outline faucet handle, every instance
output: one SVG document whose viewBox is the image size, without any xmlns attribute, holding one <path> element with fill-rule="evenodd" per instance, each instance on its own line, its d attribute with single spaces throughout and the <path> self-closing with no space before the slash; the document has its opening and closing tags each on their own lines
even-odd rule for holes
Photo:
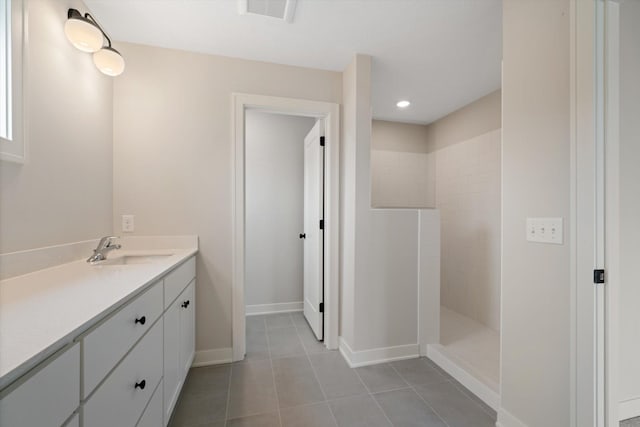
<svg viewBox="0 0 640 427">
<path fill-rule="evenodd" d="M 106 236 L 101 238 L 95 251 L 99 251 L 108 248 L 112 248 L 119 249 L 120 245 L 113 244 L 113 239 L 117 239 L 120 237 L 116 236 Z"/>
</svg>

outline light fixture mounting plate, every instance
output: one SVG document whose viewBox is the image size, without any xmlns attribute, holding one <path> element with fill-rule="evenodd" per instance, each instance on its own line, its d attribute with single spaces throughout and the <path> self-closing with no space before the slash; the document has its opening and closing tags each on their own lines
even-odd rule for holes
<svg viewBox="0 0 640 427">
<path fill-rule="evenodd" d="M 293 22 L 297 0 L 238 0 L 239 15 L 254 15 L 283 20 L 289 23 Z"/>
</svg>

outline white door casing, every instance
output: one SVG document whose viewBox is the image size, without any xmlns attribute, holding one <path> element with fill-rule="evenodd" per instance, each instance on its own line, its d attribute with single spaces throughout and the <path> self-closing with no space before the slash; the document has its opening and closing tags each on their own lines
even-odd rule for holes
<svg viewBox="0 0 640 427">
<path fill-rule="evenodd" d="M 325 285 L 324 304 L 324 345 L 329 349 L 338 349 L 339 321 L 339 197 L 340 131 L 340 105 L 335 103 L 249 94 L 240 94 L 236 93 L 232 95 L 233 121 L 232 127 L 234 146 L 231 160 L 233 167 L 231 189 L 233 196 L 233 245 L 232 258 L 233 262 L 232 293 L 232 361 L 243 360 L 246 351 L 245 308 L 244 290 L 245 274 L 245 112 L 248 109 L 323 119 L 324 123 L 325 139 L 324 210 L 325 214 L 324 245 L 323 253 L 324 257 L 323 273 Z"/>
<path fill-rule="evenodd" d="M 324 168 L 324 148 L 321 144 L 321 122 L 319 119 L 304 140 L 304 253 L 303 257 L 304 307 L 304 315 L 319 341 L 323 339 L 324 319 L 323 314 L 320 308 L 324 298 L 323 279 L 323 245 L 324 233 L 320 226 L 324 215 L 323 190 Z"/>
</svg>

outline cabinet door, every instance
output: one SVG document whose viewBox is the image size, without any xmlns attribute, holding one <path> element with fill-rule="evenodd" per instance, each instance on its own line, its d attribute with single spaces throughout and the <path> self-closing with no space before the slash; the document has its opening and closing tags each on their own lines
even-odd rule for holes
<svg viewBox="0 0 640 427">
<path fill-rule="evenodd" d="M 180 324 L 180 346 L 181 375 L 183 379 L 186 377 L 193 361 L 195 350 L 195 280 L 193 280 L 178 299 L 181 303 Z"/>
<path fill-rule="evenodd" d="M 168 308 L 163 317 L 164 327 L 164 425 L 166 426 L 170 419 L 174 407 L 179 394 L 181 372 L 180 365 L 180 329 L 181 301 L 179 298 Z"/>
<path fill-rule="evenodd" d="M 146 409 L 138 423 L 136 427 L 162 427 L 163 411 L 163 404 L 162 400 L 163 390 L 162 380 L 160 384 L 156 389 L 153 396 L 148 404 Z"/>
<path fill-rule="evenodd" d="M 43 427 L 60 426 L 67 420 L 78 407 L 80 402 L 80 345 L 76 343 L 73 347 L 56 356 L 45 366 L 19 386 L 6 395 L 0 398 L 0 427 Z"/>
</svg>

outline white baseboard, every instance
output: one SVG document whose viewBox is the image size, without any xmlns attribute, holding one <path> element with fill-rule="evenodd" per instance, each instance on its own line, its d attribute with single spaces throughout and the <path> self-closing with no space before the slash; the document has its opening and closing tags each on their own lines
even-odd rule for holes
<svg viewBox="0 0 640 427">
<path fill-rule="evenodd" d="M 498 416 L 496 424 L 496 427 L 526 427 L 528 426 L 511 414 L 503 408 L 499 408 L 498 412 Z"/>
<path fill-rule="evenodd" d="M 493 388 L 475 376 L 468 370 L 463 367 L 461 363 L 457 363 L 444 352 L 441 345 L 437 344 L 433 345 L 429 344 L 426 349 L 427 355 L 430 359 L 446 372 L 453 377 L 493 409 L 498 411 L 500 406 L 500 394 Z"/>
<path fill-rule="evenodd" d="M 626 400 L 619 403 L 618 408 L 618 417 L 620 421 L 640 416 L 640 397 L 630 399 Z"/>
<path fill-rule="evenodd" d="M 379 348 L 357 351 L 352 350 L 346 341 L 341 336 L 339 339 L 339 350 L 351 368 L 377 364 L 382 363 L 419 357 L 419 345 L 416 344 Z"/>
<path fill-rule="evenodd" d="M 420 356 L 425 356 L 425 358 L 428 354 L 428 344 L 421 344 L 420 347 Z"/>
<path fill-rule="evenodd" d="M 196 351 L 195 356 L 191 367 L 201 367 L 206 366 L 223 364 L 232 362 L 233 353 L 232 348 L 224 348 L 220 349 L 216 349 L 204 350 Z"/>
<path fill-rule="evenodd" d="M 288 303 L 260 304 L 256 305 L 247 305 L 245 308 L 245 312 L 246 316 L 277 313 L 298 312 L 303 311 L 303 302 L 290 302 Z"/>
</svg>

